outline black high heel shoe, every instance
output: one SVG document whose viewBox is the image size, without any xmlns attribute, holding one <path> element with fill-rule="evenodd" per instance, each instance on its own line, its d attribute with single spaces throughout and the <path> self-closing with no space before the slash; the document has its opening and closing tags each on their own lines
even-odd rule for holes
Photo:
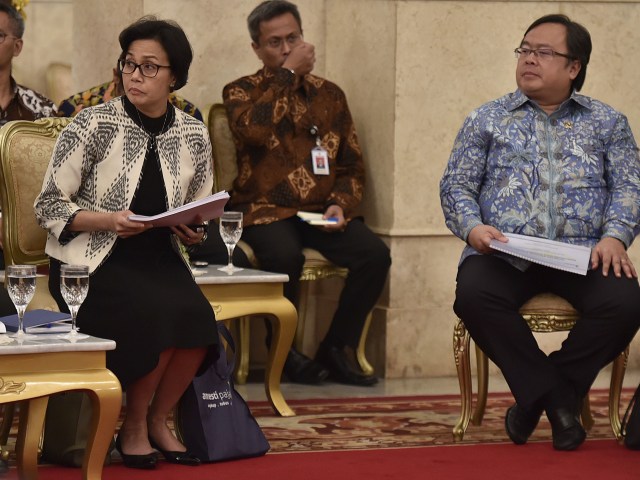
<svg viewBox="0 0 640 480">
<path fill-rule="evenodd" d="M 152 447 L 161 453 L 167 462 L 177 464 L 189 466 L 198 466 L 201 464 L 201 460 L 193 454 L 187 451 L 183 452 L 179 451 L 171 451 L 163 450 L 149 435 L 149 441 Z"/>
<path fill-rule="evenodd" d="M 155 469 L 157 462 L 157 456 L 153 453 L 142 455 L 133 455 L 123 454 L 121 445 L 120 436 L 119 434 L 116 438 L 115 445 L 116 450 L 118 451 L 122 459 L 124 465 L 129 468 L 146 469 Z"/>
</svg>

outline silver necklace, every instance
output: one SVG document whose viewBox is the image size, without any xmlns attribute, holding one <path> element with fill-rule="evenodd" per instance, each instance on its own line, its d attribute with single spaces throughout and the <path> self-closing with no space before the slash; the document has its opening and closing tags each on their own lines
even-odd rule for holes
<svg viewBox="0 0 640 480">
<path fill-rule="evenodd" d="M 136 107 L 136 113 L 140 123 L 141 127 L 149 138 L 151 147 L 154 151 L 156 147 L 156 139 L 157 135 L 161 134 L 165 128 L 166 122 L 168 115 L 168 107 L 165 114 L 162 127 L 158 134 L 153 134 L 148 131 L 145 127 L 143 122 L 140 116 L 138 109 Z"/>
</svg>

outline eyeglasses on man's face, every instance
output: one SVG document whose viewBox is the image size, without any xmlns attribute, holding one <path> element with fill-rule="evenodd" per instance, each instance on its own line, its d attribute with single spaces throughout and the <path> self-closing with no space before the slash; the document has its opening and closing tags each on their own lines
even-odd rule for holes
<svg viewBox="0 0 640 480">
<path fill-rule="evenodd" d="M 119 69 L 122 74 L 133 74 L 137 68 L 139 69 L 141 74 L 146 77 L 151 78 L 156 77 L 160 68 L 171 68 L 170 66 L 160 65 L 150 62 L 145 62 L 141 64 L 137 64 L 131 60 L 121 59 L 118 62 Z"/>
<path fill-rule="evenodd" d="M 265 43 L 268 47 L 274 49 L 278 49 L 282 48 L 282 47 L 285 42 L 290 46 L 288 47 L 293 47 L 297 45 L 302 39 L 302 35 L 298 34 L 291 34 L 286 37 L 282 38 L 278 37 L 272 37 L 268 39 Z"/>
<path fill-rule="evenodd" d="M 517 47 L 514 51 L 516 58 L 528 58 L 530 54 L 542 61 L 549 61 L 558 56 L 572 60 L 575 58 L 567 54 L 561 53 L 549 48 L 544 48 L 532 49 L 524 47 Z"/>
<path fill-rule="evenodd" d="M 7 39 L 5 38 L 11 38 L 15 39 L 20 38 L 9 34 L 8 34 L 4 32 L 0 32 L 0 44 L 5 43 L 3 42 Z"/>
</svg>

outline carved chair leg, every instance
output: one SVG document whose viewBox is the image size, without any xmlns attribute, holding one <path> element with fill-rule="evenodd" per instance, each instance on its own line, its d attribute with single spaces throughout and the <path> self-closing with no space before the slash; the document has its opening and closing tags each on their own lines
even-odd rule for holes
<svg viewBox="0 0 640 480">
<path fill-rule="evenodd" d="M 235 382 L 240 385 L 245 384 L 247 380 L 249 369 L 250 345 L 250 316 L 245 316 L 234 320 L 237 322 L 238 340 L 238 356 L 237 354 L 238 362 L 235 374 Z"/>
<path fill-rule="evenodd" d="M 298 316 L 297 325 L 294 342 L 295 348 L 302 353 L 304 350 L 304 339 L 306 323 L 308 301 L 309 295 L 309 287 L 310 281 L 301 281 L 297 309 Z"/>
<path fill-rule="evenodd" d="M 477 388 L 478 390 L 476 398 L 476 406 L 471 420 L 474 425 L 481 425 L 482 423 L 486 407 L 488 392 L 488 358 L 484 352 L 476 344 L 475 349 L 476 353 L 477 375 Z"/>
<path fill-rule="evenodd" d="M 2 410 L 2 423 L 0 426 L 0 445 L 6 445 L 8 440 L 14 417 L 15 413 L 16 403 L 7 403 L 0 406 Z"/>
<path fill-rule="evenodd" d="M 367 338 L 372 319 L 372 313 L 370 312 L 367 317 L 358 345 L 356 353 L 357 360 L 360 367 L 365 375 L 373 375 L 374 369 L 371 365 L 366 358 L 365 350 Z"/>
<path fill-rule="evenodd" d="M 470 336 L 461 320 L 458 321 L 454 328 L 453 341 L 453 350 L 457 371 L 461 394 L 461 413 L 458 421 L 453 428 L 453 437 L 454 441 L 462 441 L 471 416 L 471 406 L 472 388 L 469 349 Z"/>
<path fill-rule="evenodd" d="M 609 407 L 609 417 L 612 430 L 614 435 L 618 440 L 622 440 L 620 413 L 620 399 L 627 363 L 629 352 L 629 345 L 614 361 L 612 369 L 610 388 Z"/>
<path fill-rule="evenodd" d="M 594 424 L 594 421 L 591 410 L 590 403 L 589 395 L 587 394 L 584 398 L 582 404 L 581 418 L 583 427 L 587 431 L 591 430 Z"/>
</svg>

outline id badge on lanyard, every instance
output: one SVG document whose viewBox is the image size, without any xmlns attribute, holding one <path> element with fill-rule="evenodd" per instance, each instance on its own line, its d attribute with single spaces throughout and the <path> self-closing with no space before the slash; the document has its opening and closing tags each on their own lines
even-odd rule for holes
<svg viewBox="0 0 640 480">
<path fill-rule="evenodd" d="M 322 147 L 317 127 L 315 125 L 311 127 L 311 131 L 312 135 L 316 135 L 316 145 L 311 151 L 311 158 L 313 170 L 313 173 L 317 175 L 329 175 L 329 161 L 328 152 Z"/>
</svg>

